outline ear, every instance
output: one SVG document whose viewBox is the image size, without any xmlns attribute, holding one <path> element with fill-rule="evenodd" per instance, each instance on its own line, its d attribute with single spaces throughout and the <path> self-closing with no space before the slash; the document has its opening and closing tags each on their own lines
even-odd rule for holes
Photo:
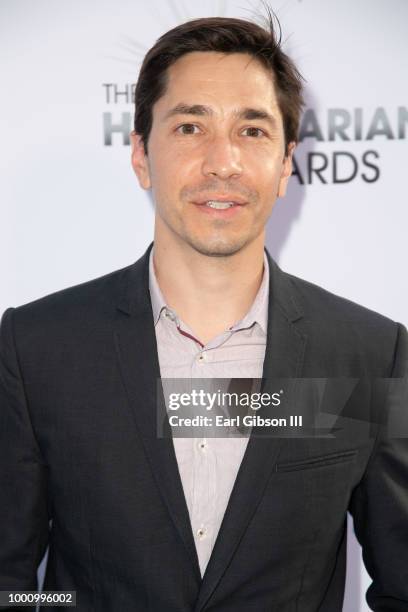
<svg viewBox="0 0 408 612">
<path fill-rule="evenodd" d="M 292 160 L 294 149 L 295 151 L 296 143 L 291 141 L 288 146 L 288 153 L 284 156 L 282 171 L 279 183 L 278 190 L 278 197 L 284 197 L 286 193 L 287 185 L 290 177 L 292 173 Z"/>
<path fill-rule="evenodd" d="M 147 156 L 145 152 L 142 136 L 133 131 L 130 133 L 131 143 L 131 163 L 140 185 L 142 189 L 150 189 L 151 185 L 150 174 Z"/>
</svg>

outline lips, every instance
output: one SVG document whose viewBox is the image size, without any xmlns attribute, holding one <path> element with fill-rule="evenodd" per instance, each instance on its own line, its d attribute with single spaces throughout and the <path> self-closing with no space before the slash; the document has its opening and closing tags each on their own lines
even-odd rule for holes
<svg viewBox="0 0 408 612">
<path fill-rule="evenodd" d="M 221 219 L 226 220 L 235 218 L 245 207 L 246 203 L 237 202 L 230 200 L 211 199 L 201 202 L 193 202 L 193 203 L 198 211 L 211 219 Z"/>
<path fill-rule="evenodd" d="M 225 210 L 234 206 L 238 205 L 232 201 L 222 201 L 212 200 L 205 203 L 205 206 L 218 210 Z"/>
<path fill-rule="evenodd" d="M 213 196 L 202 200 L 194 202 L 197 205 L 202 206 L 206 206 L 214 209 L 223 210 L 227 209 L 234 206 L 243 206 L 248 203 L 242 199 L 234 196 Z"/>
</svg>

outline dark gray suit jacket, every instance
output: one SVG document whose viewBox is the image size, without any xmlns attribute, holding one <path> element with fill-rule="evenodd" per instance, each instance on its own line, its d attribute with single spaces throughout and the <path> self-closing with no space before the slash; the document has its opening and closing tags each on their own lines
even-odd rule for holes
<svg viewBox="0 0 408 612">
<path fill-rule="evenodd" d="M 385 437 L 376 420 L 367 427 L 333 438 L 285 439 L 252 436 L 237 477 L 213 553 L 202 581 L 172 441 L 156 437 L 156 381 L 160 374 L 148 286 L 148 251 L 139 261 L 123 269 L 5 312 L 1 327 L 0 414 L 0 590 L 36 588 L 36 568 L 49 543 L 49 555 L 44 588 L 50 590 L 77 590 L 77 612 L 341 612 L 346 564 L 346 512 L 351 510 L 367 568 L 373 580 L 367 596 L 370 607 L 378 612 L 408 610 L 408 440 Z M 405 327 L 284 272 L 270 259 L 270 296 L 267 346 L 264 367 L 265 390 L 273 378 L 304 377 L 407 377 L 408 341 Z M 372 407 L 378 401 L 372 385 L 363 385 L 348 409 L 359 411 L 362 404 Z"/>
</svg>

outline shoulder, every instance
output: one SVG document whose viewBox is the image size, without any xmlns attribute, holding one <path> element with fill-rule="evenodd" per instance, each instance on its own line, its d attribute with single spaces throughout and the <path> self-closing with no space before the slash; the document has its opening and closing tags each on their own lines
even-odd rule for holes
<svg viewBox="0 0 408 612">
<path fill-rule="evenodd" d="M 118 298 L 127 282 L 129 274 L 135 263 L 88 281 L 57 291 L 35 300 L 19 306 L 7 309 L 4 313 L 2 319 L 2 335 L 13 339 L 22 352 L 26 350 L 30 352 L 41 347 L 42 354 L 47 352 L 47 347 L 58 345 L 61 347 L 84 341 L 91 336 L 99 335 L 110 328 L 110 323 L 113 319 Z"/>
<path fill-rule="evenodd" d="M 390 376 L 392 372 L 400 371 L 400 367 L 396 368 L 396 363 L 406 351 L 408 335 L 405 327 L 386 316 L 343 297 L 337 295 L 315 284 L 282 271 L 286 284 L 291 287 L 291 294 L 301 316 L 297 326 L 307 337 L 307 351 L 313 362 L 323 369 L 328 364 L 337 363 L 339 371 L 351 371 L 368 372 L 377 376 Z"/>
<path fill-rule="evenodd" d="M 66 315 L 70 312 L 77 314 L 80 310 L 95 309 L 96 304 L 99 308 L 111 306 L 114 301 L 121 286 L 126 280 L 127 275 L 134 264 L 122 268 L 111 272 L 104 275 L 51 293 L 22 305 L 18 306 L 13 309 L 18 318 L 25 319 L 48 317 L 58 313 Z"/>
<path fill-rule="evenodd" d="M 318 285 L 290 274 L 283 272 L 292 286 L 305 316 L 310 320 L 317 319 L 321 322 L 340 322 L 365 325 L 381 328 L 391 328 L 396 324 L 392 319 L 364 306 L 339 295 L 333 293 Z"/>
</svg>

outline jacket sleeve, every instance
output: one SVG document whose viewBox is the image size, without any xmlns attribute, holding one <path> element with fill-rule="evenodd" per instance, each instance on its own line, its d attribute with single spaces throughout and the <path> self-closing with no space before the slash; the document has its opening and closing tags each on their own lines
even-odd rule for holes
<svg viewBox="0 0 408 612">
<path fill-rule="evenodd" d="M 380 427 L 373 451 L 363 478 L 353 493 L 349 510 L 353 516 L 356 535 L 362 547 L 364 564 L 373 582 L 367 591 L 366 597 L 369 607 L 376 612 L 408 611 L 408 433 L 405 428 L 401 432 L 401 437 L 387 435 L 387 427 Z M 403 379 L 397 383 L 404 399 L 403 416 L 406 424 L 408 371 L 408 331 L 399 323 L 393 369 L 390 377 Z M 389 411 L 387 403 L 384 410 Z"/>
<path fill-rule="evenodd" d="M 14 339 L 13 326 L 14 308 L 8 308 L 2 318 L 0 328 L 0 528 L 0 590 L 37 590 L 37 568 L 46 550 L 48 537 L 48 525 L 46 468 L 33 432 L 23 380 Z"/>
</svg>

